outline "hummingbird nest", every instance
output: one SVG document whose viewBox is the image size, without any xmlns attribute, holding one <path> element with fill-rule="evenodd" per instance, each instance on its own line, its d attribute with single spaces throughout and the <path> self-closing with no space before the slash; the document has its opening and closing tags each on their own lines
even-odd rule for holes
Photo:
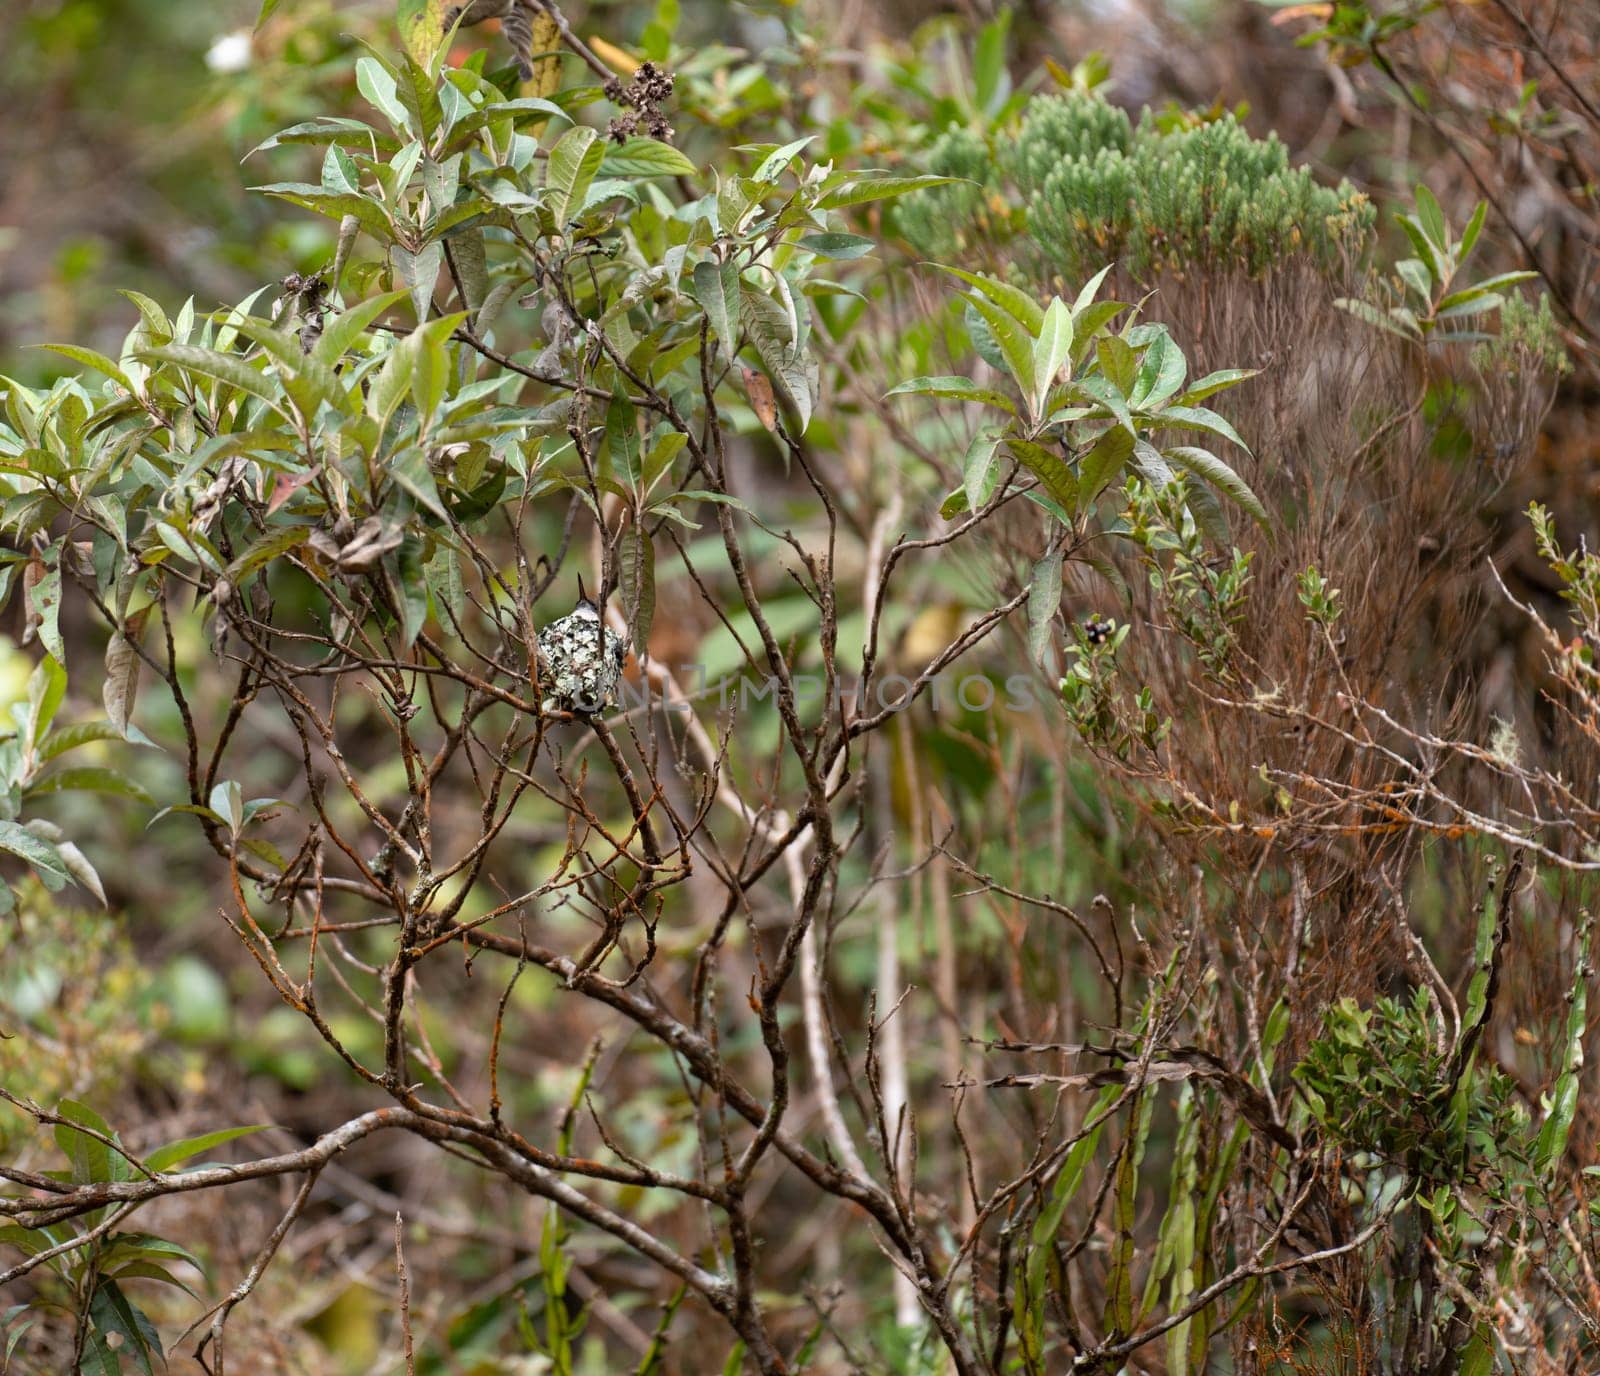
<svg viewBox="0 0 1600 1376">
<path fill-rule="evenodd" d="M 605 625 L 597 605 L 582 597 L 573 612 L 543 628 L 537 638 L 540 685 L 544 692 L 542 711 L 562 710 L 585 713 L 596 712 L 611 702 L 621 673 L 626 650 L 624 639 Z"/>
</svg>

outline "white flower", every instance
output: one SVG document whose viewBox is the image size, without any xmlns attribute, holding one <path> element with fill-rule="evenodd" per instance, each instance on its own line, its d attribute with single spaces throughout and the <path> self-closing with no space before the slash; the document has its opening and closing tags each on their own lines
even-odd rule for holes
<svg viewBox="0 0 1600 1376">
<path fill-rule="evenodd" d="M 214 72 L 225 74 L 237 73 L 246 69 L 251 65 L 253 56 L 251 32 L 247 29 L 239 29 L 219 36 L 206 53 L 205 61 L 208 68 Z"/>
</svg>

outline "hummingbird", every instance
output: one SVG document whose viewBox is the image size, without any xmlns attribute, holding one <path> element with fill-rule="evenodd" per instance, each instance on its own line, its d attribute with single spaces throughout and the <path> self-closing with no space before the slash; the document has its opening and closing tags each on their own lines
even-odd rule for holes
<svg viewBox="0 0 1600 1376">
<path fill-rule="evenodd" d="M 519 76 L 524 82 L 532 78 L 532 47 L 534 8 L 530 0 L 470 0 L 465 4 L 457 4 L 445 12 L 443 30 L 448 33 L 459 22 L 462 27 L 475 25 L 491 18 L 503 20 L 502 28 L 516 56 Z"/>
</svg>

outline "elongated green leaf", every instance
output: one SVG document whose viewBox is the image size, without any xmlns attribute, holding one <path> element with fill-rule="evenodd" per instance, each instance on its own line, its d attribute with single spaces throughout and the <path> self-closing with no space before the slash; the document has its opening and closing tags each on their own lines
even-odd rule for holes
<svg viewBox="0 0 1600 1376">
<path fill-rule="evenodd" d="M 119 731 L 111 722 L 85 722 L 63 727 L 50 733 L 40 745 L 38 757 L 42 760 L 49 760 L 87 743 L 123 739 Z"/>
<path fill-rule="evenodd" d="M 1032 571 L 1027 604 L 1029 652 L 1036 663 L 1042 663 L 1050 644 L 1055 617 L 1060 607 L 1062 584 L 1062 553 L 1058 548 L 1037 562 Z"/>
<path fill-rule="evenodd" d="M 1124 396 L 1128 396 L 1135 387 L 1138 373 L 1138 359 L 1133 349 L 1122 339 L 1116 336 L 1106 336 L 1097 341 L 1096 350 L 1102 374 L 1107 382 Z"/>
<path fill-rule="evenodd" d="M 737 346 L 738 338 L 737 325 L 740 319 L 739 295 L 740 275 L 737 266 L 731 260 L 719 263 L 703 260 L 695 264 L 690 278 L 690 293 L 705 313 L 712 331 L 722 343 L 730 358 Z"/>
<path fill-rule="evenodd" d="M 1431 242 L 1443 253 L 1448 253 L 1451 246 L 1447 223 L 1438 201 L 1427 186 L 1419 183 L 1415 189 L 1415 198 L 1420 224 Z"/>
<path fill-rule="evenodd" d="M 1181 394 L 1179 400 L 1182 404 L 1191 405 L 1209 396 L 1238 384 L 1258 374 L 1259 370 L 1251 369 L 1216 370 L 1199 380 Z"/>
<path fill-rule="evenodd" d="M 963 460 L 963 486 L 969 508 L 975 511 L 981 509 L 991 498 L 999 480 L 998 447 L 1003 432 L 995 427 L 986 427 L 973 436 Z"/>
<path fill-rule="evenodd" d="M 646 646 L 655 610 L 656 588 L 655 554 L 650 534 L 634 523 L 623 532 L 618 551 L 619 592 L 633 647 L 642 654 Z"/>
<path fill-rule="evenodd" d="M 1079 321 L 1095 297 L 1113 265 L 1108 263 L 1097 272 L 1083 285 L 1074 301 L 1072 312 L 1075 323 Z"/>
<path fill-rule="evenodd" d="M 1561 1072 L 1557 1080 L 1546 1119 L 1539 1132 L 1533 1153 L 1535 1166 L 1541 1177 L 1551 1177 L 1565 1153 L 1577 1107 L 1584 1059 L 1584 1041 L 1587 1034 L 1587 987 L 1590 974 L 1588 961 L 1593 928 L 1592 921 L 1586 920 L 1580 934 L 1573 982 L 1568 995 L 1568 1009 Z"/>
<path fill-rule="evenodd" d="M 1444 282 L 1447 277 L 1447 254 L 1433 243 L 1428 235 L 1416 218 L 1410 215 L 1401 214 L 1395 217 L 1410 240 L 1413 247 L 1435 281 Z"/>
<path fill-rule="evenodd" d="M 1151 342 L 1145 350 L 1132 391 L 1129 395 L 1130 406 L 1135 409 L 1153 409 L 1163 404 L 1180 389 L 1187 374 L 1187 361 L 1182 351 L 1166 331 L 1161 331 Z"/>
<path fill-rule="evenodd" d="M 406 288 L 399 288 L 361 302 L 328 321 L 313 350 L 314 356 L 322 363 L 330 366 L 337 363 L 383 312 L 391 308 L 407 295 Z"/>
<path fill-rule="evenodd" d="M 1473 251 L 1485 221 L 1488 205 L 1487 201 L 1479 201 L 1475 208 L 1464 231 L 1458 247 L 1458 266 L 1464 263 Z"/>
<path fill-rule="evenodd" d="M 195 346 L 171 344 L 135 352 L 142 361 L 173 363 L 190 372 L 209 378 L 264 401 L 282 414 L 284 397 L 279 387 L 260 370 L 237 356 Z"/>
<path fill-rule="evenodd" d="M 1095 403 L 1132 435 L 1139 433 L 1124 395 L 1112 380 L 1102 375 L 1091 374 L 1076 381 L 1074 387 L 1085 396 Z"/>
<path fill-rule="evenodd" d="M 27 797 L 69 791 L 86 791 L 106 793 L 129 798 L 154 807 L 155 800 L 141 785 L 109 768 L 93 766 L 76 766 L 51 771 L 34 780 L 24 792 Z"/>
<path fill-rule="evenodd" d="M 1125 427 L 1113 426 L 1102 434 L 1081 460 L 1079 466 L 1079 490 L 1086 505 L 1095 500 L 1108 484 L 1116 478 L 1132 455 L 1135 436 Z"/>
<path fill-rule="evenodd" d="M 1414 258 L 1407 258 L 1396 261 L 1395 268 L 1404 283 L 1412 289 L 1423 304 L 1424 309 L 1431 300 L 1434 287 L 1434 280 L 1421 260 Z"/>
<path fill-rule="evenodd" d="M 115 1139 L 111 1127 L 96 1111 L 77 1101 L 65 1098 L 58 1104 L 56 1112 L 65 1121 L 55 1125 L 54 1136 L 58 1146 L 71 1162 L 73 1184 L 86 1184 L 126 1178 L 127 1162 L 102 1139 Z"/>
<path fill-rule="evenodd" d="M 809 423 L 818 380 L 815 360 L 805 351 L 797 347 L 793 339 L 789 315 L 775 300 L 746 285 L 741 291 L 741 318 L 769 376 L 799 416 L 802 433 Z"/>
<path fill-rule="evenodd" d="M 1015 414 L 1015 406 L 1004 394 L 978 385 L 965 377 L 950 375 L 913 378 L 891 389 L 885 396 L 908 395 L 924 395 L 979 403 Z"/>
<path fill-rule="evenodd" d="M 1146 439 L 1135 439 L 1132 458 L 1135 465 L 1149 482 L 1158 487 L 1163 487 L 1172 482 L 1174 477 L 1170 467 L 1163 456 Z"/>
<path fill-rule="evenodd" d="M 1045 311 L 1030 294 L 1007 283 L 958 268 L 934 265 L 972 286 L 980 297 L 998 307 L 1013 319 L 1021 324 L 1030 340 L 1041 334 Z"/>
<path fill-rule="evenodd" d="M 989 328 L 1007 368 L 1021 393 L 1031 401 L 1033 374 L 1033 337 L 1029 330 L 1012 315 L 989 300 L 975 294 L 967 294 L 967 302 Z"/>
<path fill-rule="evenodd" d="M 1249 449 L 1228 421 L 1208 408 L 1172 405 L 1167 407 L 1160 413 L 1158 422 L 1161 426 L 1205 431 L 1226 438 L 1248 453 Z"/>
<path fill-rule="evenodd" d="M 1079 484 L 1064 456 L 1059 450 L 1030 441 L 1012 437 L 1007 440 L 1008 449 L 1028 471 L 1037 476 L 1052 499 L 1063 510 L 1070 513 L 1077 509 Z"/>
<path fill-rule="evenodd" d="M 1442 298 L 1438 304 L 1439 313 L 1443 314 L 1451 307 L 1497 292 L 1502 288 L 1520 282 L 1536 278 L 1539 274 L 1525 270 L 1518 270 L 1499 274 L 1482 280 Z"/>
<path fill-rule="evenodd" d="M 1414 320 L 1408 325 L 1404 325 L 1366 301 L 1353 298 L 1336 298 L 1335 305 L 1369 324 L 1401 337 L 1414 340 L 1421 336 Z"/>
<path fill-rule="evenodd" d="M 960 182 L 962 178 L 933 175 L 916 176 L 886 176 L 855 180 L 825 193 L 816 203 L 821 210 L 838 209 L 898 196 L 932 187 Z"/>
<path fill-rule="evenodd" d="M 1109 1271 L 1106 1288 L 1105 1327 L 1108 1337 L 1128 1334 L 1134 1326 L 1132 1275 L 1135 1251 L 1134 1227 L 1136 1220 L 1139 1177 L 1154 1104 L 1154 1095 L 1147 1090 L 1136 1095 L 1129 1113 L 1129 1140 L 1124 1143 L 1119 1157 L 1112 1196 L 1112 1224 L 1114 1235 L 1110 1246 Z"/>
<path fill-rule="evenodd" d="M 398 128 L 414 135 L 419 132 L 412 128 L 411 118 L 399 96 L 397 79 L 374 57 L 369 56 L 358 59 L 356 66 L 357 86 L 363 96 Z"/>
<path fill-rule="evenodd" d="M 27 862 L 50 891 L 59 891 L 69 880 L 70 872 L 55 845 L 44 840 L 14 821 L 0 819 L 0 849 Z"/>
<path fill-rule="evenodd" d="M 799 246 L 821 257 L 834 260 L 851 261 L 858 259 L 873 251 L 877 246 L 876 241 L 864 236 L 848 233 L 832 231 L 803 236 L 798 240 Z"/>
<path fill-rule="evenodd" d="M 75 362 L 103 373 L 131 392 L 136 390 L 126 374 L 119 365 L 106 356 L 91 349 L 72 345 L 46 344 L 37 347 L 63 356 Z"/>
<path fill-rule="evenodd" d="M 1199 476 L 1222 492 L 1264 526 L 1268 521 L 1267 512 L 1258 498 L 1250 488 L 1227 463 L 1206 449 L 1190 446 L 1174 446 L 1163 451 L 1166 459 Z"/>
<path fill-rule="evenodd" d="M 557 224 L 562 225 L 583 201 L 585 195 L 605 156 L 605 147 L 596 131 L 586 126 L 576 126 L 566 132 L 551 150 L 548 161 L 545 184 L 547 200 Z"/>
<path fill-rule="evenodd" d="M 637 410 L 624 391 L 619 388 L 614 394 L 607 408 L 605 429 L 608 451 L 618 477 L 632 488 L 636 488 L 641 478 L 641 443 L 638 431 Z"/>
<path fill-rule="evenodd" d="M 1042 410 L 1058 374 L 1070 355 L 1074 336 L 1072 319 L 1065 302 L 1058 297 L 1053 300 L 1044 314 L 1038 335 L 1034 341 L 1032 389 L 1034 411 L 1037 415 Z"/>
<path fill-rule="evenodd" d="M 600 171 L 614 177 L 693 176 L 698 170 L 695 164 L 677 148 L 652 138 L 636 137 L 619 146 L 607 144 Z"/>
</svg>

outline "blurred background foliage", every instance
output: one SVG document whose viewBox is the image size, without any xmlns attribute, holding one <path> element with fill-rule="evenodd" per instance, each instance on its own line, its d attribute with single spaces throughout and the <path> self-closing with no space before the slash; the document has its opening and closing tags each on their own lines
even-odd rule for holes
<svg viewBox="0 0 1600 1376">
<path fill-rule="evenodd" d="M 1206 283 L 1285 271 L 1302 254 L 1317 274 L 1339 280 L 1368 252 L 1387 263 L 1411 250 L 1392 214 L 1428 182 L 1458 233 L 1483 195 L 1454 160 L 1463 145 L 1509 216 L 1492 221 L 1472 266 L 1477 278 L 1527 266 L 1523 236 L 1563 306 L 1554 310 L 1539 285 L 1509 289 L 1502 351 L 1477 363 L 1562 379 L 1529 461 L 1487 502 L 1484 542 L 1519 593 L 1554 608 L 1560 591 L 1513 515 L 1536 496 L 1593 539 L 1600 494 L 1596 364 L 1595 148 L 1486 48 L 1460 50 L 1477 16 L 1384 8 L 1384 47 L 1343 15 L 1290 16 L 1243 0 L 1023 5 L 1003 17 L 983 3 L 664 0 L 573 9 L 581 33 L 624 53 L 665 59 L 677 75 L 679 144 L 699 166 L 730 164 L 735 144 L 816 135 L 812 158 L 969 177 L 861 221 L 905 249 L 1058 290 L 1114 259 L 1133 289 L 1162 288 L 1153 316 L 1193 324 Z M 63 360 L 22 346 L 67 339 L 112 353 L 138 314 L 118 288 L 207 310 L 332 259 L 336 225 L 246 188 L 316 175 L 319 150 L 252 150 L 285 125 L 362 108 L 352 64 L 362 42 L 395 47 L 393 0 L 284 0 L 258 29 L 256 0 L 12 0 L 0 12 L 0 309 L 0 371 L 39 385 L 67 370 Z M 296 1015 L 271 1001 L 221 919 L 212 858 L 195 828 L 98 793 L 51 800 L 52 817 L 84 843 L 105 887 L 107 910 L 29 882 L 0 927 L 0 1031 L 0 1078 L 28 1098 L 119 1104 L 119 1127 L 157 1143 L 213 1123 L 225 1088 L 232 1118 L 310 1133 L 354 1083 Z M 597 1376 L 656 1322 L 629 1258 L 581 1246 L 564 1296 L 527 1248 L 546 1223 L 531 1200 L 506 1209 L 474 1173 L 398 1144 L 371 1147 L 377 1167 L 331 1175 L 342 1205 L 292 1246 L 240 1318 L 268 1370 L 357 1373 L 377 1370 L 393 1299 L 371 1278 L 390 1258 L 362 1226 L 403 1204 L 415 1232 L 413 1287 L 434 1297 L 419 1372 L 537 1372 L 554 1306 L 590 1307 L 572 1369 Z M 929 806 L 980 832 L 1001 817 L 990 857 L 1073 905 L 1142 899 L 1156 848 L 1139 830 L 1140 802 L 1110 786 L 1093 755 L 1062 754 L 1062 789 L 1028 763 L 1059 748 L 1060 721 L 1028 717 L 1001 736 L 988 716 L 949 705 L 939 717 L 918 716 L 888 812 L 907 825 Z M 1010 965 L 1053 998 L 1085 973 L 1025 963 L 1018 913 L 997 902 L 964 908 L 958 927 L 964 980 Z M 1471 629 L 1474 675 L 1509 722 L 1536 722 L 1534 647 L 1490 610 Z M 150 1211 L 176 1234 L 207 1237 L 206 1261 L 227 1275 L 247 1264 L 272 1213 L 196 1196 Z M 968 615 L 975 575 L 952 561 L 929 580 L 923 605 L 893 608 L 888 628 L 909 665 Z M 572 1044 L 508 1048 L 530 1116 L 564 1104 L 579 1072 Z M 1428 938 L 1452 938 L 1468 883 L 1422 868 L 1414 900 Z M 740 663 L 733 625 L 686 627 L 657 657 L 700 660 L 712 678 Z M 14 608 L 0 657 L 0 700 L 23 703 L 37 647 L 23 647 L 22 613 Z M 924 901 L 901 930 L 907 966 L 936 962 L 948 914 Z M 159 802 L 181 795 L 175 762 L 118 746 L 118 762 Z M 871 936 L 839 941 L 834 970 L 846 989 L 870 989 L 878 959 Z M 874 1347 L 894 1371 L 940 1370 L 901 1343 L 880 1296 Z M 925 311 L 904 338 L 901 356 L 938 357 L 939 319 Z M 1577 70 L 1595 92 L 1590 6 L 1575 6 Z M 453 59 L 509 60 L 491 32 L 462 32 Z M 767 604 L 779 635 L 798 634 L 812 608 L 800 596 Z M 263 741 L 245 794 L 271 797 L 282 772 Z M 1565 988 L 1550 937 L 1528 932 L 1548 994 Z M 178 626 L 203 701 L 208 648 L 193 621 Z M 1200 367 L 1261 366 L 1275 341 L 1213 360 L 1200 330 Z M 140 709 L 149 736 L 171 739 L 173 705 L 152 693 Z M 649 1115 L 675 1113 L 633 1091 L 641 1141 L 660 1149 Z M 558 996 L 531 978 L 514 995 L 532 1015 Z M 818 443 L 848 446 L 853 422 L 822 417 Z M 842 339 L 856 307 L 841 296 L 823 321 Z M 1162 1164 L 1181 1155 L 1171 1124 L 1158 1128 Z M 359 1049 L 375 1031 L 353 1016 L 340 1030 Z M 0 1110 L 0 1152 L 24 1123 Z M 1452 409 L 1448 381 L 1427 397 L 1437 415 Z M 824 1252 L 841 1242 L 806 1228 L 807 1245 Z M 1440 430 L 1445 460 L 1473 461 Z M 1592 1142 L 1597 1123 L 1584 1106 L 1579 1133 Z M 447 1065 L 454 1049 L 444 1024 L 436 1044 Z M 381 961 L 379 937 L 351 949 Z M 568 56 L 566 85 L 587 79 Z"/>
</svg>

